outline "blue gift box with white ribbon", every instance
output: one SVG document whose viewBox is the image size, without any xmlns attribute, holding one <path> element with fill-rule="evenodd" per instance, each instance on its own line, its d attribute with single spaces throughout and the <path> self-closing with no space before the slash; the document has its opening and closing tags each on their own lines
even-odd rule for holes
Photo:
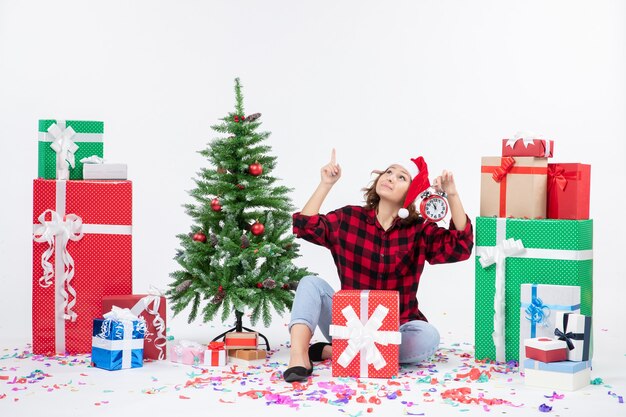
<svg viewBox="0 0 626 417">
<path fill-rule="evenodd" d="M 145 322 L 130 314 L 135 319 L 131 319 L 130 316 L 118 315 L 107 313 L 103 319 L 99 318 L 94 320 L 92 343 L 92 366 L 108 370 L 116 370 L 143 367 L 143 351 L 146 326 Z"/>
</svg>

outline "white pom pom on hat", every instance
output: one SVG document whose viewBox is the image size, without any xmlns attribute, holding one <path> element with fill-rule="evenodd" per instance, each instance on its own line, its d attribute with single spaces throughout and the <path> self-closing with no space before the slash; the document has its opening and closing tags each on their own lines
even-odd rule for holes
<svg viewBox="0 0 626 417">
<path fill-rule="evenodd" d="M 416 158 L 411 158 L 411 163 L 406 164 L 399 164 L 409 171 L 412 178 L 403 206 L 398 212 L 398 216 L 403 219 L 407 218 L 409 214 L 408 208 L 424 190 L 430 187 L 430 182 L 428 176 L 428 168 L 426 163 L 423 158 L 420 156 Z"/>
</svg>

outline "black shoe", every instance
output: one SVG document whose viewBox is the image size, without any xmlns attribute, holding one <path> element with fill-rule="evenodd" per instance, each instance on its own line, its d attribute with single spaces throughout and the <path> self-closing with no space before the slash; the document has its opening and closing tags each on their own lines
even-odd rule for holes
<svg viewBox="0 0 626 417">
<path fill-rule="evenodd" d="M 311 367 L 310 369 L 300 366 L 295 366 L 288 369 L 284 371 L 283 376 L 285 381 L 288 382 L 307 381 L 309 376 L 312 375 L 313 369 L 313 364 L 314 363 L 310 362 Z"/>
<path fill-rule="evenodd" d="M 308 350 L 308 354 L 311 361 L 316 361 L 318 362 L 323 360 L 322 356 L 323 350 L 325 346 L 332 346 L 332 344 L 331 343 L 323 342 L 317 342 L 310 346 Z"/>
</svg>

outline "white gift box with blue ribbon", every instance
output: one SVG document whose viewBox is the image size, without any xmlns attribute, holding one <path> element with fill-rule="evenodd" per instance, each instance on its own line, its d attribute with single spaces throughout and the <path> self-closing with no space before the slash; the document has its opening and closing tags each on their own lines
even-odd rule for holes
<svg viewBox="0 0 626 417">
<path fill-rule="evenodd" d="M 121 309 L 114 306 L 112 311 L 104 315 L 103 319 L 94 319 L 92 343 L 92 366 L 108 370 L 116 370 L 143 367 L 143 352 L 146 323 L 132 314 L 129 309 Z"/>
<path fill-rule="evenodd" d="M 557 312 L 565 312 L 580 313 L 581 290 L 579 286 L 572 286 L 537 284 L 521 284 L 520 329 L 520 337 L 519 360 L 520 369 L 524 369 L 525 353 L 524 340 L 540 337 L 546 337 L 553 338 L 555 329 L 557 326 Z"/>
</svg>

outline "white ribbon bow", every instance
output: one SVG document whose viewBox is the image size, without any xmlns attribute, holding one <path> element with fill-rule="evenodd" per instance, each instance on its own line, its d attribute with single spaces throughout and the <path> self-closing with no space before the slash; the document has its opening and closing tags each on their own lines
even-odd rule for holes
<svg viewBox="0 0 626 417">
<path fill-rule="evenodd" d="M 492 335 L 494 342 L 496 353 L 496 360 L 500 362 L 505 362 L 505 273 L 506 275 L 505 261 L 507 257 L 515 256 L 523 253 L 525 249 L 521 240 L 511 238 L 503 241 L 494 247 L 481 247 L 481 251 L 479 261 L 482 267 L 485 268 L 495 263 L 496 265 L 494 308 L 494 331 Z"/>
<path fill-rule="evenodd" d="M 104 314 L 103 318 L 107 319 L 119 321 L 124 320 L 134 321 L 138 320 L 138 317 L 132 313 L 130 309 L 126 308 L 121 308 L 117 306 L 113 306 L 110 312 Z"/>
<path fill-rule="evenodd" d="M 76 302 L 76 291 L 71 285 L 71 281 L 74 275 L 74 261 L 67 249 L 67 244 L 69 240 L 78 241 L 83 237 L 82 226 L 82 219 L 78 216 L 74 214 L 67 214 L 63 219 L 57 212 L 47 209 L 38 217 L 38 221 L 42 225 L 35 228 L 33 240 L 37 242 L 48 242 L 48 247 L 42 255 L 41 263 L 43 270 L 43 276 L 39 278 L 39 283 L 42 287 L 46 288 L 50 286 L 55 275 L 50 259 L 55 250 L 55 244 L 61 246 L 62 252 L 64 282 L 60 291 L 63 298 L 63 316 L 65 320 L 75 321 L 77 316 L 72 309 Z M 47 222 L 46 217 L 47 212 L 51 214 L 51 220 Z M 72 301 L 68 300 L 71 295 Z"/>
<path fill-rule="evenodd" d="M 346 368 L 350 363 L 360 351 L 362 359 L 364 357 L 367 364 L 372 364 L 377 371 L 386 366 L 386 361 L 376 346 L 376 343 L 385 346 L 389 344 L 400 344 L 401 340 L 401 336 L 400 332 L 394 331 L 382 331 L 378 330 L 390 310 L 382 305 L 378 305 L 374 312 L 364 325 L 351 305 L 343 308 L 342 313 L 347 320 L 346 326 L 331 325 L 330 334 L 334 337 L 341 339 L 348 339 L 348 345 L 339 358 L 337 363 Z"/>
<path fill-rule="evenodd" d="M 69 177 L 69 165 L 73 168 L 75 167 L 75 153 L 78 147 L 72 138 L 76 133 L 72 127 L 65 127 L 65 121 L 58 121 L 57 123 L 53 124 L 48 128 L 48 132 L 54 139 L 50 146 L 55 151 L 57 156 L 56 161 L 57 179 L 62 180 L 67 180 Z"/>
<path fill-rule="evenodd" d="M 114 340 L 109 348 L 111 350 L 122 350 L 122 362 L 121 369 L 131 368 L 132 364 L 132 349 L 143 349 L 143 337 L 145 334 L 145 321 L 132 313 L 130 309 L 112 306 L 112 310 L 103 315 L 104 319 L 100 332 L 96 338 L 109 339 L 113 322 L 118 322 L 122 325 L 116 327 L 116 332 L 114 336 Z M 133 339 L 133 331 L 137 331 L 141 337 Z M 133 323 L 138 320 L 137 326 Z"/>
<path fill-rule="evenodd" d="M 533 144 L 534 140 L 540 140 L 544 139 L 539 135 L 523 132 L 518 132 L 513 139 L 508 139 L 506 145 L 507 146 L 513 148 L 516 142 L 521 140 L 525 148 L 527 148 L 529 144 Z"/>
<path fill-rule="evenodd" d="M 86 157 L 81 159 L 80 162 L 84 164 L 103 164 L 105 160 L 97 155 L 91 155 L 93 156 Z"/>
</svg>

